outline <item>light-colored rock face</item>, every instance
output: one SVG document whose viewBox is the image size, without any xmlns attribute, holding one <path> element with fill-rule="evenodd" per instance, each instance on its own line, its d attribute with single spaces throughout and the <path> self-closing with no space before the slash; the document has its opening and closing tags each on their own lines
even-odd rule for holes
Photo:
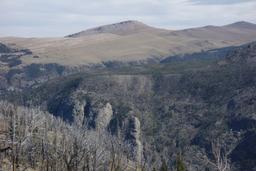
<svg viewBox="0 0 256 171">
<path fill-rule="evenodd" d="M 101 103 L 97 105 L 90 101 L 87 101 L 83 107 L 83 125 L 89 129 L 94 129 L 98 131 L 103 131 L 107 130 L 108 127 L 113 115 L 113 112 L 112 107 L 110 103 L 106 103 L 105 105 L 100 102 Z"/>
<path fill-rule="evenodd" d="M 80 90 L 75 91 L 71 96 L 71 102 L 73 105 L 72 116 L 73 114 L 74 121 L 79 127 L 83 126 L 90 129 L 92 128 L 101 131 L 106 130 L 112 118 L 113 114 L 113 112 L 112 107 L 110 103 L 102 104 L 101 102 L 97 103 L 97 102 L 86 99 L 86 91 Z"/>
<path fill-rule="evenodd" d="M 82 97 L 86 94 L 85 93 L 84 91 L 79 89 L 80 90 L 77 90 L 71 94 L 70 100 L 72 104 L 70 105 L 73 105 L 72 116 L 73 114 L 74 122 L 80 127 L 84 126 L 83 125 L 84 115 L 84 107 L 86 104 L 86 102 L 84 98 Z"/>
<path fill-rule="evenodd" d="M 88 90 L 82 89 L 81 87 L 72 93 L 70 97 L 71 104 L 73 107 L 72 114 L 75 122 L 79 127 L 83 127 L 90 130 L 95 130 L 101 132 L 108 130 L 113 119 L 117 119 L 114 113 L 113 107 L 109 101 L 101 99 L 101 97 L 97 96 L 89 97 Z M 131 160 L 139 163 L 141 162 L 143 147 L 141 140 L 141 124 L 138 118 L 134 116 L 134 111 L 130 111 L 127 115 L 130 116 L 122 120 L 118 120 L 122 123 L 116 125 L 116 131 L 121 134 L 115 134 L 123 139 L 127 143 L 129 144 L 132 152 Z M 122 77 L 114 76 L 107 79 L 114 82 L 117 87 L 120 87 L 120 91 L 129 91 L 129 89 L 136 89 L 136 93 L 142 94 L 144 89 L 150 89 L 152 85 L 150 79 L 147 77 L 138 77 L 126 76 Z M 124 113 L 119 113 L 120 115 L 124 115 Z M 110 91 L 106 89 L 102 91 Z M 88 84 L 89 80 L 86 81 Z"/>
<path fill-rule="evenodd" d="M 112 118 L 113 114 L 113 112 L 112 107 L 110 103 L 107 103 L 103 108 L 99 109 L 99 111 L 97 115 L 96 122 L 96 129 L 99 130 L 103 130 L 107 128 Z"/>
<path fill-rule="evenodd" d="M 136 154 L 136 160 L 139 164 L 141 161 L 142 157 L 143 147 L 141 141 L 141 127 L 139 119 L 136 117 L 134 117 L 135 129 L 136 131 L 134 137 L 135 135 L 136 142 L 135 140 L 136 144 L 135 152 Z"/>
<path fill-rule="evenodd" d="M 74 105 L 73 111 L 74 121 L 79 127 L 82 127 L 84 118 L 84 107 L 86 103 L 85 101 L 79 102 L 81 101 L 77 101 Z"/>
<path fill-rule="evenodd" d="M 129 118 L 128 119 L 126 125 L 126 140 L 131 146 L 133 153 L 133 157 L 134 161 L 135 161 L 139 163 L 141 162 L 142 156 L 143 147 L 141 141 L 141 127 L 140 122 L 138 118 L 134 116 L 133 116 Z"/>
</svg>

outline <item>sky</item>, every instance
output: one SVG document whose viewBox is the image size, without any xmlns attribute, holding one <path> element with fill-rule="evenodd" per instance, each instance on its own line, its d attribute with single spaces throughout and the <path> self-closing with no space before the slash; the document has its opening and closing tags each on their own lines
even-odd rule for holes
<svg viewBox="0 0 256 171">
<path fill-rule="evenodd" d="M 180 29 L 210 25 L 223 25 L 239 21 L 246 21 L 256 23 L 256 0 L 0 0 L 0 37 L 10 36 L 29 37 L 58 37 L 63 36 L 93 27 L 129 20 L 137 20 L 149 25 L 156 27 L 171 29 Z"/>
</svg>

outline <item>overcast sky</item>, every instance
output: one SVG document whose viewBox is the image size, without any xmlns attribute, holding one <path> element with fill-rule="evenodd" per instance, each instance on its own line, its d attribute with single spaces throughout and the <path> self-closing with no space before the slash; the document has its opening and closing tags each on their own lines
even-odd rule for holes
<svg viewBox="0 0 256 171">
<path fill-rule="evenodd" d="M 0 0 L 0 36 L 13 36 L 34 37 L 57 36 L 62 36 L 80 31 L 91 27 L 118 22 L 126 20 L 138 20 L 152 26 L 173 29 L 180 29 L 208 25 L 222 25 L 242 20 L 256 23 L 256 0 Z"/>
</svg>

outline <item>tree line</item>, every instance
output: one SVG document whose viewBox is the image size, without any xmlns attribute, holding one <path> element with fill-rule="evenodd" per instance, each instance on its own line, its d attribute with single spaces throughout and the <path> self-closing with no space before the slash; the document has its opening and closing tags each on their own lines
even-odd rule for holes
<svg viewBox="0 0 256 171">
<path fill-rule="evenodd" d="M 170 171 L 165 158 L 160 161 L 152 163 L 149 156 L 144 157 L 139 163 L 131 160 L 131 144 L 125 143 L 124 140 L 116 136 L 112 135 L 107 131 L 88 130 L 73 124 L 65 122 L 60 118 L 54 116 L 37 108 L 30 108 L 18 106 L 5 102 L 0 102 L 0 170 L 17 171 L 24 171 L 30 169 L 42 171 L 131 171 L 135 170 L 142 171 Z M 215 166 L 218 171 L 229 171 L 229 161 L 220 152 L 219 144 L 213 147 L 217 163 L 207 158 L 201 158 L 205 161 Z M 174 170 L 181 171 L 187 170 L 181 154 L 178 153 Z"/>
</svg>

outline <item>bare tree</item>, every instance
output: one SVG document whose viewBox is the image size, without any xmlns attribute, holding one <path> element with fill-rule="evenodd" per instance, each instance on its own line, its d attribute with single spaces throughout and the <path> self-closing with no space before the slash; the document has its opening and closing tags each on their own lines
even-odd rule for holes
<svg viewBox="0 0 256 171">
<path fill-rule="evenodd" d="M 7 131 L 9 136 L 4 141 L 8 144 L 1 151 L 5 151 L 10 150 L 11 153 L 6 156 L 11 163 L 10 167 L 13 171 L 20 170 L 24 170 L 28 168 L 32 168 L 36 170 L 49 171 L 96 171 L 103 170 L 120 171 L 125 170 L 128 168 L 137 168 L 129 159 L 129 145 L 117 137 L 109 135 L 107 131 L 102 131 L 88 130 L 65 122 L 61 119 L 39 110 L 35 108 L 28 108 L 12 105 L 6 102 L 0 102 L 0 112 L 4 119 L 8 123 L 8 127 Z"/>
<path fill-rule="evenodd" d="M 127 169 L 128 167 L 133 167 L 135 170 L 134 166 L 131 165 L 129 166 L 129 158 L 128 160 L 129 155 L 128 151 L 129 147 L 129 145 L 124 143 L 124 141 L 118 137 L 117 137 L 110 135 L 109 138 L 109 145 L 108 145 L 110 149 L 110 171 L 123 171 Z"/>
<path fill-rule="evenodd" d="M 228 158 L 228 154 L 226 150 L 227 149 L 222 148 L 222 147 L 218 139 L 216 141 L 211 143 L 212 153 L 214 157 L 214 162 L 209 161 L 219 170 L 217 171 L 230 171 L 231 169 L 231 168 Z"/>
<path fill-rule="evenodd" d="M 229 162 L 228 156 L 230 152 L 231 151 L 227 151 L 227 149 L 222 146 L 219 140 L 219 139 L 216 140 L 211 142 L 211 148 L 212 158 L 205 156 L 207 155 L 201 156 L 197 156 L 197 158 L 198 158 L 206 164 L 204 165 L 210 165 L 216 169 L 218 171 L 230 171 L 231 169 L 230 160 Z"/>
</svg>

